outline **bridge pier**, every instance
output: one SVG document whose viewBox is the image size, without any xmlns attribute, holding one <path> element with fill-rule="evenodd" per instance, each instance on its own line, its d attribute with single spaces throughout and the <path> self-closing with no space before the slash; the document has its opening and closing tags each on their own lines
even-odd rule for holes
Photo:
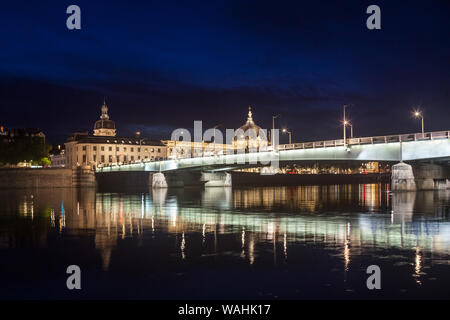
<svg viewBox="0 0 450 320">
<path fill-rule="evenodd" d="M 194 172 L 182 171 L 178 172 L 177 171 L 173 172 L 169 172 L 161 173 L 163 172 L 151 173 L 149 175 L 149 185 L 153 188 L 173 188 L 196 187 L 201 187 L 205 182 L 201 180 L 201 176 L 200 172 Z"/>
<path fill-rule="evenodd" d="M 413 171 L 412 166 L 403 162 L 398 163 L 392 166 L 391 187 L 391 191 L 416 191 L 416 185 Z"/>
<path fill-rule="evenodd" d="M 149 186 L 150 184 L 152 188 L 156 189 L 167 188 L 168 186 L 166 179 L 164 174 L 160 172 L 156 172 L 158 173 L 149 174 Z"/>
<path fill-rule="evenodd" d="M 391 189 L 393 191 L 404 191 L 427 190 L 441 190 L 450 188 L 450 184 L 447 179 L 449 175 L 445 167 L 441 165 L 431 164 L 417 164 L 412 166 L 402 162 L 392 166 Z"/>
<path fill-rule="evenodd" d="M 205 181 L 205 187 L 231 187 L 232 185 L 232 178 L 230 173 L 224 172 L 202 172 L 201 179 L 201 181 Z"/>
<path fill-rule="evenodd" d="M 72 169 L 72 186 L 77 187 L 94 187 L 96 186 L 96 182 L 95 173 L 89 166 L 81 166 Z"/>
<path fill-rule="evenodd" d="M 448 176 L 447 171 L 445 167 L 441 165 L 426 163 L 422 164 L 419 164 L 413 167 L 414 171 L 414 175 L 416 179 L 416 183 L 419 190 L 437 190 L 443 188 L 447 189 L 447 185 L 441 182 L 446 181 Z"/>
</svg>

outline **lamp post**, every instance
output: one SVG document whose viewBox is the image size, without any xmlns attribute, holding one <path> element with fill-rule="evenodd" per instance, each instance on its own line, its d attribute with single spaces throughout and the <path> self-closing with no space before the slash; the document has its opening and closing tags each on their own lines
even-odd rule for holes
<svg viewBox="0 0 450 320">
<path fill-rule="evenodd" d="M 289 137 L 289 144 L 292 144 L 292 140 L 291 138 L 292 132 L 284 128 L 282 131 L 284 133 L 288 133 Z"/>
<path fill-rule="evenodd" d="M 281 114 L 277 114 L 277 115 L 272 116 L 272 127 L 273 131 L 272 129 L 271 139 L 271 143 L 273 146 L 273 134 L 275 130 L 275 119 L 281 116 L 279 115 Z"/>
<path fill-rule="evenodd" d="M 346 111 L 347 105 L 344 105 L 343 108 L 343 135 L 344 149 L 347 145 L 346 140 L 346 127 L 347 123 L 346 116 Z"/>
<path fill-rule="evenodd" d="M 414 111 L 414 116 L 417 118 L 421 118 L 421 123 L 422 133 L 422 137 L 424 137 L 424 118 L 422 112 L 418 110 Z"/>
<path fill-rule="evenodd" d="M 350 126 L 351 131 L 350 134 L 350 138 L 353 138 L 353 126 L 347 119 L 345 122 L 344 120 L 344 125 L 346 126 Z"/>
<path fill-rule="evenodd" d="M 223 124 L 218 124 L 213 127 L 214 131 L 213 138 L 214 136 L 214 154 L 216 154 L 216 128 L 222 125 Z"/>
</svg>

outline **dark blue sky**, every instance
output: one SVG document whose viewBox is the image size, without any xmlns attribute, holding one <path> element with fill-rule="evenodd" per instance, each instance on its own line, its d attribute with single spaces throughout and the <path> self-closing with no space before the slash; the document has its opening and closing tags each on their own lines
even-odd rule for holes
<svg viewBox="0 0 450 320">
<path fill-rule="evenodd" d="M 0 21 L 0 123 L 10 127 L 34 126 L 42 128 L 53 142 L 60 143 L 72 132 L 78 130 L 91 130 L 99 115 L 102 99 L 106 96 L 111 118 L 115 120 L 120 135 L 128 135 L 139 129 L 152 138 L 168 138 L 173 128 L 192 126 L 194 120 L 202 120 L 207 128 L 220 123 L 229 128 L 238 128 L 245 120 L 248 105 L 253 107 L 255 121 L 264 128 L 271 127 L 271 115 L 281 113 L 278 125 L 292 128 L 296 141 L 339 138 L 341 134 L 339 123 L 343 103 L 353 104 L 349 111 L 356 136 L 376 135 L 420 131 L 420 124 L 409 115 L 415 106 L 421 105 L 425 115 L 426 130 L 450 130 L 450 1 L 179 1 L 2 1 Z M 381 7 L 382 30 L 369 31 L 366 27 L 366 7 L 374 3 Z M 81 7 L 82 30 L 70 31 L 66 28 L 66 9 L 72 3 Z"/>
</svg>

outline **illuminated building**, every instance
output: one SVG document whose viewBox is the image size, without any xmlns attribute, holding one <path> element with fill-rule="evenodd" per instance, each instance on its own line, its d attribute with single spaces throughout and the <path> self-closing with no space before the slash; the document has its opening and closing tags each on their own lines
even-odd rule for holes
<svg viewBox="0 0 450 320">
<path fill-rule="evenodd" d="M 238 150 L 243 150 L 250 151 L 252 150 L 257 151 L 261 147 L 268 147 L 266 132 L 257 125 L 253 119 L 253 115 L 250 106 L 248 110 L 248 115 L 246 123 L 239 128 L 234 142 L 235 146 Z"/>
<path fill-rule="evenodd" d="M 77 132 L 68 138 L 65 144 L 66 167 L 88 166 L 92 167 L 96 166 L 133 163 L 165 159 L 167 156 L 167 147 L 160 141 L 152 141 L 141 137 L 138 131 L 135 137 L 124 137 L 116 135 L 116 131 L 115 122 L 110 119 L 108 113 L 108 108 L 105 102 L 102 106 L 100 119 L 95 122 L 93 135 L 88 134 L 88 132 Z"/>
</svg>

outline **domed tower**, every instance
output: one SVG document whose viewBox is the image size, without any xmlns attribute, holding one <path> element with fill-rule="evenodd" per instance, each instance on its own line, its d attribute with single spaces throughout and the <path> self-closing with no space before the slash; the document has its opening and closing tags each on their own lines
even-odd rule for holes
<svg viewBox="0 0 450 320">
<path fill-rule="evenodd" d="M 248 130 L 254 130 L 256 134 L 256 136 L 259 136 L 259 132 L 261 128 L 257 125 L 255 123 L 252 117 L 252 113 L 251 108 L 249 105 L 248 112 L 248 117 L 246 123 L 242 126 L 239 129 L 245 132 Z"/>
<path fill-rule="evenodd" d="M 262 130 L 259 126 L 255 124 L 252 115 L 251 107 L 249 105 L 248 111 L 248 115 L 246 123 L 239 128 L 237 132 L 237 136 L 235 138 L 235 147 L 242 149 L 247 149 L 252 148 L 256 149 L 263 145 L 267 145 L 267 140 L 265 136 L 264 130 Z"/>
<path fill-rule="evenodd" d="M 94 136 L 116 136 L 116 130 L 114 121 L 113 121 L 109 119 L 108 110 L 108 106 L 107 108 L 106 103 L 104 100 L 103 106 L 102 104 L 101 111 L 102 113 L 99 120 L 96 121 L 94 127 Z"/>
</svg>

